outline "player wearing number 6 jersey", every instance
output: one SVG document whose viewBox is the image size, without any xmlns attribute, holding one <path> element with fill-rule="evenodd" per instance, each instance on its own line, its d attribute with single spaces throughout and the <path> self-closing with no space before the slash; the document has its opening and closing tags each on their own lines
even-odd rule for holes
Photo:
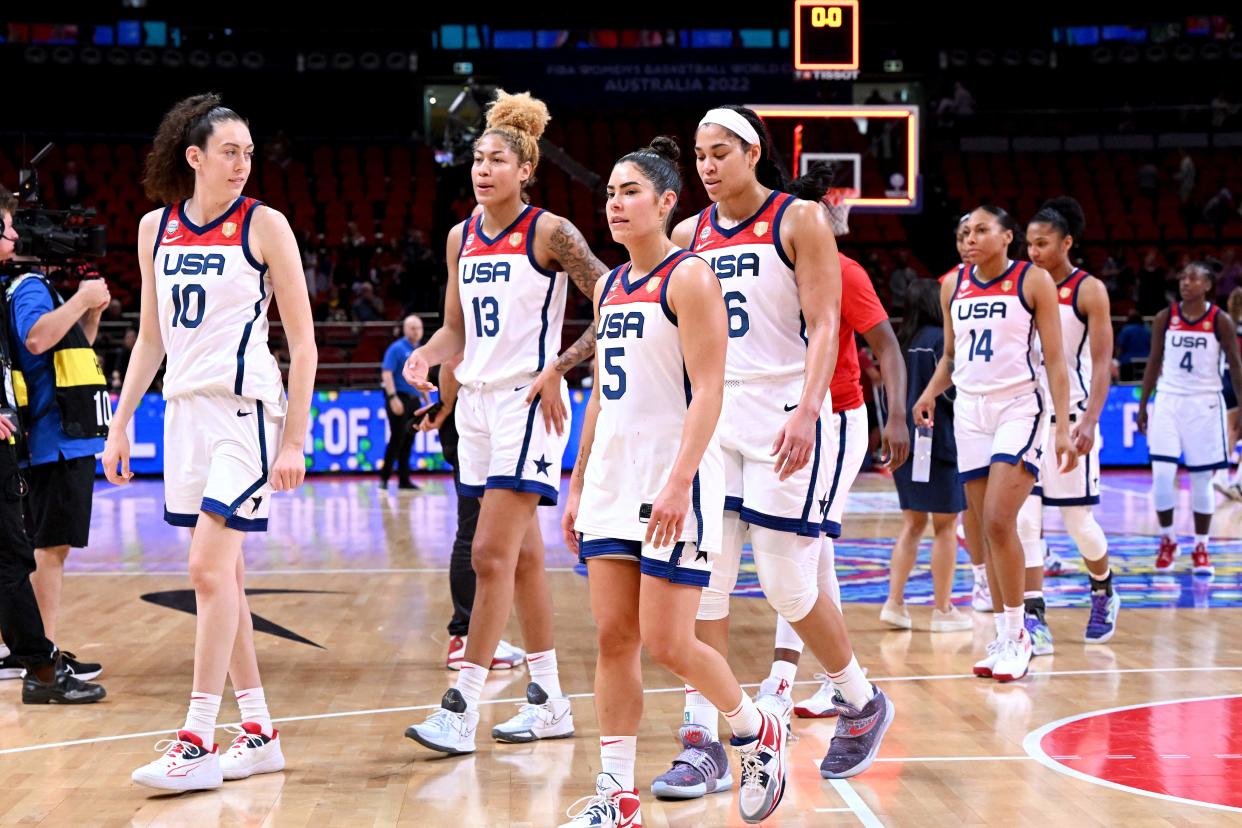
<svg viewBox="0 0 1242 828">
<path fill-rule="evenodd" d="M 476 590 L 463 663 L 456 683 L 425 722 L 408 727 L 406 736 L 431 749 L 449 754 L 473 753 L 479 716 L 478 701 L 510 611 L 516 602 L 530 671 L 527 701 L 516 716 L 492 729 L 493 738 L 507 743 L 571 736 L 574 728 L 569 702 L 561 690 L 553 641 L 552 606 L 544 571 L 544 545 L 534 516 L 536 505 L 556 505 L 562 458 L 567 440 L 568 391 L 562 374 L 594 349 L 593 330 L 558 359 L 567 288 L 564 272 L 589 296 L 605 268 L 591 252 L 577 229 L 567 220 L 526 204 L 523 195 L 539 162 L 539 139 L 549 118 L 546 106 L 526 93 L 511 95 L 501 92 L 488 109 L 486 130 L 474 145 L 472 181 L 481 212 L 449 231 L 446 255 L 449 271 L 443 327 L 406 359 L 405 379 L 421 391 L 434 390 L 426 378 L 430 367 L 462 355 L 454 374 L 460 385 L 455 411 L 458 434 L 458 496 L 482 498 L 472 553 Z"/>
<path fill-rule="evenodd" d="M 1181 461 L 1191 476 L 1195 537 L 1192 565 L 1195 574 L 1214 574 L 1207 545 L 1216 501 L 1211 488 L 1211 471 L 1230 466 L 1225 407 L 1222 397 L 1219 368 L 1221 353 L 1227 358 L 1235 393 L 1242 389 L 1242 370 L 1239 365 L 1239 348 L 1233 320 L 1223 311 L 1206 300 L 1214 287 L 1214 270 L 1208 263 L 1198 262 L 1187 265 L 1178 276 L 1181 301 L 1158 313 L 1153 321 L 1152 350 L 1143 378 L 1137 426 L 1147 437 L 1153 475 L 1152 496 L 1162 535 L 1155 565 L 1157 572 L 1170 571 L 1180 550 L 1173 529 L 1177 464 Z M 1154 385 L 1157 394 L 1149 428 L 1146 406 Z"/>
<path fill-rule="evenodd" d="M 1056 418 L 1053 446 L 1062 472 L 1077 465 L 1069 434 L 1068 373 L 1063 355 L 1059 305 L 1055 285 L 1048 271 L 1009 257 L 1009 250 L 1020 246 L 1019 229 L 1007 212 L 995 207 L 979 207 L 965 223 L 967 264 L 960 267 L 957 279 L 942 283 L 941 298 L 945 321 L 945 351 L 930 382 L 912 409 L 916 423 L 932 424 L 936 397 L 953 385 L 957 390 L 954 411 L 959 477 L 964 481 L 969 507 L 983 517 L 997 635 L 974 673 L 1007 682 L 1025 676 L 1033 649 L 1024 622 L 1024 556 L 1015 524 L 1018 512 L 1038 477 L 1042 452 L 1041 435 L 1046 406 L 1036 375 L 1041 356 L 1034 337 L 1038 331 Z"/>
<path fill-rule="evenodd" d="M 144 182 L 148 196 L 169 206 L 145 215 L 139 226 L 138 255 L 142 279 L 140 329 L 104 450 L 103 467 L 110 482 L 128 483 L 130 448 L 125 429 L 165 355 L 165 520 L 191 529 L 189 570 L 198 608 L 193 687 L 186 723 L 174 738 L 156 745 L 165 755 L 133 772 L 134 782 L 165 790 L 217 788 L 223 781 L 283 769 L 284 758 L 261 685 L 244 582 L 242 533 L 266 530 L 272 492 L 297 488 L 305 476 L 303 445 L 317 360 L 308 295 L 296 241 L 284 216 L 241 194 L 251 170 L 254 149 L 247 123 L 212 94 L 183 99 L 164 117 L 148 158 Z M 243 725 L 222 757 L 214 743 L 214 732 L 226 675 L 235 689 Z M 276 360 L 268 348 L 267 308 L 274 297 L 279 308 L 291 355 L 287 401 Z"/>
</svg>

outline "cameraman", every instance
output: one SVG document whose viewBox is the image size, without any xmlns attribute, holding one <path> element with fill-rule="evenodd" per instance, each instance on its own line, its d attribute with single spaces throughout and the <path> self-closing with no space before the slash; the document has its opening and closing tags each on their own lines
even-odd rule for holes
<svg viewBox="0 0 1242 828">
<path fill-rule="evenodd" d="M 84 548 L 88 542 L 96 464 L 95 455 L 102 451 L 112 408 L 106 384 L 92 348 L 101 315 L 111 302 L 108 288 L 102 279 L 83 280 L 73 297 L 64 301 L 42 273 L 29 273 L 14 279 L 7 289 L 11 351 L 28 399 L 17 399 L 29 439 L 29 459 L 21 464 L 28 469 L 29 501 L 37 567 L 31 578 L 48 636 L 55 639 L 62 592 L 64 564 L 71 547 Z M 78 662 L 72 653 L 65 652 L 65 663 L 83 681 L 100 675 L 100 664 Z"/>
<path fill-rule="evenodd" d="M 7 669 L 26 669 L 26 677 L 23 686 L 23 703 L 87 703 L 101 700 L 106 694 L 101 686 L 84 682 L 75 677 L 68 662 L 49 640 L 45 632 L 30 576 L 35 567 L 35 560 L 24 525 L 22 499 L 26 486 L 18 467 L 17 442 L 21 435 L 13 409 L 17 405 L 11 369 L 7 308 L 0 302 L 0 385 L 0 631 L 11 652 L 0 660 L 0 667 Z M 0 187 L 0 262 L 12 259 L 18 235 L 13 229 L 13 213 L 16 208 L 16 199 Z"/>
</svg>

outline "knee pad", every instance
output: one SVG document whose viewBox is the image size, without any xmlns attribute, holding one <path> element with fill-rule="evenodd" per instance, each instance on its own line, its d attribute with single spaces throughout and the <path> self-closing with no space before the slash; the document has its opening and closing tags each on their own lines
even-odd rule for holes
<svg viewBox="0 0 1242 828">
<path fill-rule="evenodd" d="M 1156 461 L 1152 464 L 1152 493 L 1153 505 L 1156 511 L 1168 511 L 1175 508 L 1175 491 L 1177 467 L 1172 463 L 1161 461 Z"/>
<path fill-rule="evenodd" d="M 723 521 L 722 544 L 720 553 L 714 558 L 708 587 L 704 589 L 701 597 L 697 620 L 719 620 L 727 617 L 729 613 L 729 597 L 737 583 L 742 549 L 747 530 L 736 512 L 725 511 Z"/>
<path fill-rule="evenodd" d="M 818 569 L 822 545 L 820 539 L 803 537 L 790 533 L 751 526 L 752 545 L 761 586 L 771 606 L 790 622 L 797 622 L 809 613 L 819 598 Z"/>
<path fill-rule="evenodd" d="M 778 613 L 774 648 L 789 650 L 801 653 L 804 648 L 804 642 L 786 619 Z"/>
<path fill-rule="evenodd" d="M 1062 520 L 1068 533 L 1074 541 L 1084 559 L 1095 562 L 1107 556 L 1107 540 L 1103 530 L 1095 519 L 1090 506 L 1071 506 L 1061 508 Z"/>
<path fill-rule="evenodd" d="M 1037 496 L 1028 496 L 1017 514 L 1017 532 L 1023 551 L 1026 568 L 1043 567 L 1043 544 L 1041 539 L 1042 529 L 1042 500 Z"/>
<path fill-rule="evenodd" d="M 828 595 L 839 610 L 841 606 L 840 587 L 835 571 L 835 550 L 833 538 L 825 537 L 821 539 L 822 546 L 819 560 L 817 580 L 820 592 Z"/>
<path fill-rule="evenodd" d="M 720 591 L 709 586 L 701 591 L 699 607 L 696 616 L 696 620 L 705 621 L 713 621 L 727 618 L 729 614 L 730 593 Z"/>
<path fill-rule="evenodd" d="M 1213 514 L 1215 510 L 1215 498 L 1211 485 L 1212 471 L 1207 471 L 1190 472 L 1191 486 L 1191 502 L 1193 512 L 1197 514 Z"/>
</svg>

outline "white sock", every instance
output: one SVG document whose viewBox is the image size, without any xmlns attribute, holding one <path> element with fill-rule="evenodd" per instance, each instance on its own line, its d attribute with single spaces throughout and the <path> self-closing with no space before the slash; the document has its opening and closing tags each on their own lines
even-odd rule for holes
<svg viewBox="0 0 1242 828">
<path fill-rule="evenodd" d="M 700 693 L 693 687 L 686 685 L 685 689 L 684 724 L 693 724 L 703 727 L 709 732 L 712 741 L 719 741 L 718 723 L 719 714 L 716 708 Z"/>
<path fill-rule="evenodd" d="M 1002 612 L 994 615 L 994 623 L 996 638 L 1000 640 L 1004 639 L 1008 633 L 1008 623 L 1007 616 Z"/>
<path fill-rule="evenodd" d="M 828 670 L 827 675 L 835 688 L 850 705 L 860 709 L 868 703 L 874 695 L 874 688 L 866 677 L 853 654 L 848 664 L 838 674 Z"/>
<path fill-rule="evenodd" d="M 980 564 L 976 565 L 972 564 L 972 568 L 975 582 L 978 583 L 986 584 L 987 582 L 986 564 Z"/>
<path fill-rule="evenodd" d="M 221 702 L 221 696 L 193 691 L 183 729 L 192 733 L 199 738 L 204 748 L 210 751 L 214 744 L 214 732 Z"/>
<path fill-rule="evenodd" d="M 555 648 L 547 651 L 527 654 L 526 659 L 531 681 L 539 684 L 550 697 L 561 698 L 563 694 L 560 684 Z"/>
<path fill-rule="evenodd" d="M 1209 535 L 1205 534 L 1201 535 L 1199 534 L 1195 534 L 1195 546 L 1202 544 L 1206 550 L 1208 543 L 1209 539 Z"/>
<path fill-rule="evenodd" d="M 1176 541 L 1176 537 L 1174 532 L 1173 525 L 1161 526 L 1160 531 L 1161 536 L 1168 539 Z"/>
<path fill-rule="evenodd" d="M 1038 598 L 1042 599 L 1044 596 L 1042 589 L 1040 590 L 1028 590 L 1024 592 L 1024 599 L 1029 599 Z"/>
<path fill-rule="evenodd" d="M 271 738 L 274 734 L 274 730 L 262 687 L 257 687 L 252 689 L 236 690 L 235 694 L 240 712 L 240 721 L 245 722 L 252 722 L 260 725 L 263 735 Z"/>
<path fill-rule="evenodd" d="M 1025 627 L 1024 619 L 1025 609 L 1022 604 L 1017 607 L 1011 607 L 1005 606 L 1003 611 L 1006 621 L 1006 630 L 1009 637 L 1014 640 L 1018 640 Z"/>
<path fill-rule="evenodd" d="M 489 671 L 486 667 L 463 661 L 455 686 L 457 690 L 461 693 L 467 704 L 468 709 L 477 708 Z"/>
<path fill-rule="evenodd" d="M 744 691 L 738 704 L 733 710 L 723 713 L 729 723 L 735 737 L 742 739 L 749 739 L 757 736 L 762 723 L 762 716 L 750 697 Z"/>
<path fill-rule="evenodd" d="M 782 660 L 777 660 L 772 663 L 769 678 L 780 680 L 784 685 L 777 685 L 780 687 L 779 694 L 786 698 L 790 698 L 792 686 L 796 678 L 798 665 Z"/>
<path fill-rule="evenodd" d="M 635 791 L 634 773 L 636 757 L 636 736 L 606 736 L 600 735 L 600 748 L 602 771 L 612 775 L 618 782 L 624 791 Z"/>
</svg>

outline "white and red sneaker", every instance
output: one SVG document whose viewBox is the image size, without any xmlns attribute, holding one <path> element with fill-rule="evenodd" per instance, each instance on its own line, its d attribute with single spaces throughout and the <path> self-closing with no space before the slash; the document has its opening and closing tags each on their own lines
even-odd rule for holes
<svg viewBox="0 0 1242 828">
<path fill-rule="evenodd" d="M 285 768 L 285 760 L 281 747 L 278 731 L 273 730 L 271 737 L 265 736 L 259 724 L 252 722 L 244 722 L 240 728 L 230 726 L 225 729 L 236 735 L 228 750 L 219 758 L 223 779 L 228 780 L 242 779 L 256 774 L 277 772 Z"/>
<path fill-rule="evenodd" d="M 1180 550 L 1176 540 L 1166 536 L 1161 536 L 1159 549 L 1154 566 L 1156 572 L 1162 573 L 1170 571 L 1173 567 L 1174 561 L 1178 555 Z"/>
<path fill-rule="evenodd" d="M 521 664 L 525 658 L 526 652 L 506 641 L 501 640 L 493 657 L 489 670 L 496 670 L 511 669 Z M 449 643 L 446 664 L 447 669 L 459 671 L 465 659 L 467 636 L 451 636 Z"/>
<path fill-rule="evenodd" d="M 787 774 L 788 752 L 785 727 L 778 716 L 766 710 L 760 710 L 762 722 L 758 735 L 747 739 L 732 738 L 731 743 L 738 752 L 741 763 L 741 780 L 739 792 L 739 812 L 743 821 L 749 824 L 757 824 L 771 816 L 783 798 Z"/>
<path fill-rule="evenodd" d="M 1017 639 L 1007 637 L 1003 644 L 1000 656 L 992 667 L 992 677 L 1001 683 L 1019 680 L 1027 674 L 1033 651 L 1032 640 L 1028 630 L 1024 628 Z"/>
<path fill-rule="evenodd" d="M 637 789 L 625 790 L 612 774 L 601 772 L 597 777 L 595 795 L 578 800 L 567 811 L 570 821 L 562 824 L 559 828 L 642 828 L 642 822 Z"/>
<path fill-rule="evenodd" d="M 796 715 L 801 718 L 825 718 L 837 716 L 839 712 L 833 702 L 834 686 L 826 674 L 822 673 L 815 673 L 814 678 L 820 680 L 821 684 L 814 695 L 801 702 L 795 703 L 793 710 Z"/>
<path fill-rule="evenodd" d="M 1193 573 L 1196 575 L 1214 576 L 1214 568 L 1205 544 L 1200 543 L 1195 546 L 1192 555 L 1192 563 Z"/>
<path fill-rule="evenodd" d="M 155 745 L 155 749 L 163 753 L 161 757 L 135 770 L 131 775 L 132 780 L 137 783 L 162 790 L 184 791 L 220 788 L 223 780 L 219 755 L 215 744 L 208 752 L 197 735 L 181 729 L 174 739 L 162 740 Z"/>
</svg>

